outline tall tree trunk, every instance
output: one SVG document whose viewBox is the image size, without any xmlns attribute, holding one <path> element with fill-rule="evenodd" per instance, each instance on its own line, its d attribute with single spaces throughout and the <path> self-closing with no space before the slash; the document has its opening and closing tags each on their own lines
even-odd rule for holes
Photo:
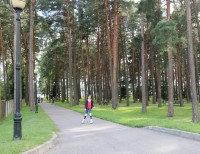
<svg viewBox="0 0 200 154">
<path fill-rule="evenodd" d="M 149 89 L 148 91 L 149 78 L 148 80 L 149 76 L 148 69 L 147 70 L 148 66 L 148 50 L 149 46 L 148 41 L 148 23 L 147 21 L 147 25 L 146 28 L 147 26 L 146 35 L 146 39 L 143 40 L 147 42 L 143 42 L 145 43 L 144 56 L 145 58 L 144 59 L 145 71 L 144 69 L 145 73 L 145 81 L 146 85 L 145 83 L 146 88 L 145 86 L 146 96 L 146 106 L 149 106 Z"/>
<path fill-rule="evenodd" d="M 197 96 L 199 96 L 199 87 L 200 89 L 199 85 L 200 87 L 199 80 L 199 71 L 198 60 L 197 56 L 194 56 L 194 59 L 195 63 L 194 61 L 195 65 L 195 70 L 196 74 L 195 72 L 196 78 L 196 83 L 197 89 L 196 87 L 197 92 Z M 199 100 L 200 102 L 200 97 L 198 98 Z M 196 53 L 195 55 L 197 55 Z"/>
<path fill-rule="evenodd" d="M 102 83 L 101 78 L 102 78 L 101 71 L 101 58 L 100 43 L 100 25 L 99 16 L 99 12 L 97 9 L 97 28 L 98 26 L 97 31 L 97 50 L 98 54 L 97 59 L 97 100 L 98 104 L 102 104 L 102 94 L 101 87 Z M 95 4 L 96 3 L 98 2 L 95 0 Z"/>
<path fill-rule="evenodd" d="M 73 89 L 74 97 L 74 105 L 78 105 L 79 104 L 78 87 L 78 66 L 77 64 L 79 63 L 78 58 L 79 60 L 79 55 L 77 51 L 79 50 L 77 50 L 76 39 L 76 35 L 75 28 L 77 27 L 76 25 L 76 21 L 75 23 L 76 18 L 74 14 L 75 14 L 74 12 L 75 8 L 74 10 L 75 6 L 75 1 L 73 0 L 72 2 L 73 6 L 72 19 L 73 22 L 72 27 L 73 45 L 73 50 L 72 54 L 73 60 L 72 65 L 73 63 L 72 69 L 73 67 L 73 85 L 74 91 Z"/>
<path fill-rule="evenodd" d="M 117 0 L 114 0 L 114 24 L 113 45 L 113 80 L 112 101 L 112 108 L 115 109 L 117 108 L 118 104 L 118 67 L 119 59 L 117 58 L 119 58 L 118 54 L 119 56 L 118 47 L 118 7 Z"/>
<path fill-rule="evenodd" d="M 103 99 L 103 104 L 107 105 L 108 101 L 109 101 L 107 93 L 107 90 L 110 89 L 105 86 L 107 86 L 106 83 L 106 64 L 108 59 L 107 58 L 105 50 L 106 48 L 106 35 L 105 33 L 107 32 L 103 31 L 102 44 L 103 45 L 102 48 L 102 66 L 101 70 L 102 74 L 102 82 L 103 88 L 102 86 L 102 91 L 103 97 L 102 95 Z"/>
<path fill-rule="evenodd" d="M 28 41 L 26 37 L 25 36 L 25 32 L 24 34 L 22 30 L 21 29 L 22 33 L 22 36 L 23 40 L 22 38 L 24 45 L 26 58 L 24 59 L 26 59 L 25 62 L 26 60 L 25 73 L 26 71 L 25 75 L 26 73 L 25 81 L 26 85 L 25 83 L 25 101 L 27 106 L 31 105 L 29 103 L 29 80 L 28 82 L 29 76 L 29 56 Z"/>
<path fill-rule="evenodd" d="M 132 74 L 131 77 L 132 79 L 132 90 L 133 102 L 136 102 L 135 91 L 135 63 L 134 65 L 135 61 L 135 56 L 134 47 L 132 47 L 131 51 L 132 49 L 132 67 L 131 65 L 132 71 L 131 70 Z"/>
<path fill-rule="evenodd" d="M 173 58 L 172 47 L 170 46 L 168 46 L 168 115 L 169 117 L 173 117 L 174 116 L 173 101 L 174 101 L 173 98 L 174 100 L 173 95 Z M 167 19 L 169 22 L 170 18 L 170 0 L 167 0 Z"/>
<path fill-rule="evenodd" d="M 199 120 L 198 106 L 197 97 L 196 86 L 195 71 L 194 60 L 193 49 L 192 32 L 191 14 L 190 1 L 190 0 L 185 0 L 186 9 L 187 17 L 187 27 L 188 43 L 188 57 L 189 61 L 190 81 L 191 97 L 192 101 L 192 121 L 195 122 L 199 122 Z"/>
<path fill-rule="evenodd" d="M 69 55 L 68 59 L 69 63 L 69 85 L 70 101 L 70 105 L 74 105 L 73 94 L 73 77 L 72 73 L 73 73 L 72 67 L 73 63 L 72 48 L 72 38 L 71 31 L 70 18 L 70 14 L 69 10 L 70 10 L 69 4 L 69 0 L 66 0 L 66 8 L 67 6 L 66 10 L 67 8 L 66 15 L 67 21 L 68 37 L 68 47 Z"/>
<path fill-rule="evenodd" d="M 161 71 L 160 56 L 158 52 L 157 51 L 156 62 L 157 60 L 156 72 L 157 86 L 157 95 L 158 107 L 162 107 L 161 96 Z"/>
<path fill-rule="evenodd" d="M 98 23 L 97 38 L 97 49 L 98 53 L 97 60 L 97 100 L 98 104 L 101 104 L 102 102 L 102 82 L 101 78 L 102 80 L 101 65 L 101 60 L 100 62 L 101 58 L 100 45 L 100 25 L 99 16 L 99 12 L 97 9 L 97 17 Z M 95 2 L 96 4 L 96 1 Z"/>
<path fill-rule="evenodd" d="M 34 43 L 34 14 L 35 0 L 31 0 L 30 7 L 30 28 L 29 43 L 29 98 L 30 110 L 33 111 L 34 111 L 34 105 L 35 107 L 34 98 L 34 90 L 33 86 L 34 88 L 33 77 L 34 77 L 33 74 L 33 53 L 34 48 L 33 45 L 34 47 L 33 41 Z"/>
<path fill-rule="evenodd" d="M 89 50 L 89 37 L 87 33 L 86 40 L 86 47 L 87 61 L 87 73 L 88 77 L 87 84 L 88 90 L 88 94 L 91 94 L 91 62 Z"/>
<path fill-rule="evenodd" d="M 181 68 L 180 53 L 180 48 L 178 45 L 177 50 L 177 70 L 178 74 L 177 72 L 178 76 L 178 99 L 180 102 L 180 106 L 183 106 L 182 93 L 182 89 L 181 74 Z"/>
<path fill-rule="evenodd" d="M 185 49 L 184 52 L 185 50 L 184 55 L 184 60 L 185 58 L 184 63 L 185 73 L 186 83 L 184 90 L 185 88 L 185 93 L 186 97 L 185 95 L 187 102 L 189 102 L 191 97 L 190 96 L 190 85 L 189 72 L 188 59 L 187 52 Z"/>
<path fill-rule="evenodd" d="M 158 49 L 156 53 L 155 52 L 156 56 L 156 64 L 155 68 L 156 66 L 155 71 L 156 71 L 155 78 L 155 82 L 157 79 L 156 85 L 157 83 L 157 88 L 156 92 L 157 96 L 158 107 L 162 107 L 161 96 L 162 98 L 161 93 L 161 69 L 160 54 L 158 53 Z M 157 6 L 157 11 L 160 12 L 161 10 L 161 0 L 158 0 L 157 3 L 158 3 Z M 159 22 L 161 20 L 161 16 L 160 16 L 157 17 Z"/>
<path fill-rule="evenodd" d="M 173 101 L 174 97 L 173 99 L 173 55 L 171 47 L 168 47 L 168 74 L 167 72 L 168 76 L 168 115 L 169 117 L 173 117 L 174 116 Z"/>
<path fill-rule="evenodd" d="M 78 78 L 77 74 L 78 75 L 77 71 L 78 69 L 76 65 L 76 56 L 77 56 L 75 52 L 74 57 L 75 55 L 74 60 L 74 66 L 73 70 L 74 82 L 74 87 L 73 85 L 74 89 L 74 105 L 78 105 L 79 101 L 78 90 L 78 82 L 77 84 L 78 80 L 77 76 Z M 74 51 L 76 50 L 75 48 Z"/>
<path fill-rule="evenodd" d="M 62 101 L 64 104 L 66 97 L 66 92 L 65 79 L 65 74 L 63 69 L 62 73 L 62 77 L 61 81 L 62 85 L 61 88 L 62 86 Z"/>
<path fill-rule="evenodd" d="M 83 39 L 82 41 L 83 37 L 83 33 L 82 30 L 83 32 L 82 23 L 83 25 L 82 21 L 83 15 L 83 11 L 81 7 L 82 6 L 79 6 L 80 14 L 80 28 L 79 26 L 80 32 L 80 50 L 81 54 L 82 66 L 82 74 L 84 83 L 82 84 L 84 84 L 84 88 L 85 94 L 84 93 L 85 102 L 87 98 L 86 95 L 86 89 L 87 91 L 86 86 L 86 78 L 85 65 L 85 61 L 83 47 L 82 48 L 83 44 Z"/>
<path fill-rule="evenodd" d="M 152 91 L 152 103 L 155 104 L 156 104 L 156 95 L 155 80 L 155 53 L 153 48 L 150 53 L 151 57 L 151 77 Z"/>
<path fill-rule="evenodd" d="M 67 71 L 66 76 L 66 96 L 67 100 L 66 98 L 66 103 L 69 103 L 69 74 L 68 76 L 69 73 Z"/>
<path fill-rule="evenodd" d="M 141 35 L 143 39 L 141 46 L 141 53 L 142 65 L 141 63 L 142 69 L 142 113 L 146 113 L 146 80 L 145 65 L 145 53 L 144 49 L 145 51 L 144 46 L 144 15 L 142 12 L 141 17 Z"/>
<path fill-rule="evenodd" d="M 135 98 L 136 96 L 137 98 L 137 100 L 141 102 L 142 101 L 141 98 L 142 100 L 141 95 L 141 85 L 140 87 L 141 83 L 141 79 L 140 81 L 141 73 L 141 55 L 142 54 L 138 55 L 138 64 L 137 62 L 138 66 L 138 75 L 137 86 L 137 90 Z"/>
<path fill-rule="evenodd" d="M 106 32 L 107 36 L 108 48 L 109 60 L 110 78 L 112 80 L 108 81 L 110 82 L 111 91 L 114 91 L 112 90 L 113 86 L 112 87 L 113 83 L 113 79 L 112 81 L 113 77 L 113 71 L 112 73 L 113 69 L 113 55 L 111 41 L 111 36 L 112 28 L 110 24 L 108 24 L 112 21 L 109 22 L 109 11 L 110 13 L 109 9 L 110 7 L 108 3 L 108 0 L 104 0 L 104 7 L 106 19 Z"/>
</svg>

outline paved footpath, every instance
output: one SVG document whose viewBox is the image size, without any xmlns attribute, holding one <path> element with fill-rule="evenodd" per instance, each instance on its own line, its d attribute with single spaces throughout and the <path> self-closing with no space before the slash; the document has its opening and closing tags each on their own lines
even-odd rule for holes
<svg viewBox="0 0 200 154">
<path fill-rule="evenodd" d="M 194 140 L 157 131 L 153 131 L 148 129 L 142 128 L 133 128 L 117 124 L 96 118 L 94 118 L 94 123 L 89 125 L 89 120 L 88 118 L 85 124 L 81 124 L 81 121 L 84 115 L 67 109 L 63 108 L 47 103 L 42 103 L 40 105 L 54 122 L 61 131 L 57 133 L 57 137 L 58 143 L 54 147 L 45 152 L 47 154 L 200 154 L 200 141 L 196 141 Z M 95 112 L 95 109 L 92 111 Z"/>
</svg>

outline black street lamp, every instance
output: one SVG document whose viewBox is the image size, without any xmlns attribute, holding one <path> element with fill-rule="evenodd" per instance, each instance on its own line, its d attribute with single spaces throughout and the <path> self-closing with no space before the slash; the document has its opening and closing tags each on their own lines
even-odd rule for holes
<svg viewBox="0 0 200 154">
<path fill-rule="evenodd" d="M 16 140 L 21 140 L 22 136 L 21 125 L 22 117 L 21 119 L 20 106 L 20 51 L 21 53 L 20 48 L 20 14 L 24 8 L 26 3 L 26 1 L 24 0 L 10 0 L 10 4 L 13 8 L 14 9 L 16 14 L 15 22 L 15 39 L 14 37 L 15 42 L 13 43 L 15 43 L 14 48 L 15 46 L 15 71 L 16 69 L 15 76 L 15 81 L 16 79 L 15 86 L 15 104 L 16 106 L 14 116 L 14 134 L 13 139 Z"/>
<path fill-rule="evenodd" d="M 37 76 L 38 70 L 36 69 L 34 70 L 35 78 L 35 87 L 34 85 L 35 89 L 35 109 L 36 107 L 35 113 L 38 113 L 38 105 L 37 92 Z"/>
</svg>

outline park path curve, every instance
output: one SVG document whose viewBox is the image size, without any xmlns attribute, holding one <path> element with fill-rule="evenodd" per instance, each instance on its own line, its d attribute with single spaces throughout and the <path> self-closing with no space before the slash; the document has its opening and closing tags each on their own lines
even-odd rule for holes
<svg viewBox="0 0 200 154">
<path fill-rule="evenodd" d="M 200 142 L 193 140 L 172 135 L 143 128 L 133 128 L 106 121 L 98 118 L 93 117 L 94 123 L 89 125 L 89 119 L 87 119 L 85 124 L 80 124 L 83 117 L 83 114 L 78 113 L 65 108 L 59 107 L 49 103 L 41 103 L 40 105 L 53 121 L 60 130 L 57 135 L 59 143 L 54 147 L 46 152 L 46 154 L 200 154 Z M 92 111 L 95 112 L 95 110 Z"/>
</svg>

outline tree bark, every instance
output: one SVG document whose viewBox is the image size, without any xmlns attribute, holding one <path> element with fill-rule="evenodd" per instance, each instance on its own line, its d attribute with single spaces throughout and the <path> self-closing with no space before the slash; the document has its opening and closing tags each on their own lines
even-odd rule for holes
<svg viewBox="0 0 200 154">
<path fill-rule="evenodd" d="M 142 62 L 141 67 L 142 65 L 142 113 L 146 113 L 147 112 L 146 109 L 146 97 L 147 99 L 146 94 L 146 80 L 145 65 L 145 53 L 144 49 L 145 51 L 144 46 L 144 15 L 142 12 L 141 17 L 141 35 L 143 39 L 142 41 L 141 48 L 141 56 Z"/>
<path fill-rule="evenodd" d="M 111 36 L 112 28 L 110 24 L 108 24 L 112 21 L 109 22 L 109 15 L 110 11 L 109 11 L 110 9 L 108 8 L 110 8 L 108 4 L 108 0 L 104 0 L 104 7 L 106 19 L 106 30 L 107 40 L 108 46 L 109 62 L 109 68 L 110 76 L 109 74 L 110 78 L 109 83 L 110 83 L 111 91 L 114 91 L 112 90 L 113 86 L 113 79 L 112 81 L 113 77 L 113 71 L 112 73 L 113 69 L 113 55 L 111 41 Z"/>
<path fill-rule="evenodd" d="M 194 58 L 193 49 L 192 32 L 192 28 L 191 15 L 190 0 L 185 0 L 186 9 L 187 17 L 187 27 L 188 43 L 188 57 L 189 61 L 190 83 L 191 94 L 192 104 L 192 121 L 195 122 L 199 122 L 198 104 L 197 99 L 196 84 L 195 73 Z"/>
<path fill-rule="evenodd" d="M 171 46 L 169 44 L 168 49 L 168 115 L 169 117 L 173 117 L 174 116 L 173 101 L 174 101 L 173 98 L 174 100 L 173 95 L 173 55 Z M 170 18 L 170 0 L 167 0 L 167 19 L 169 22 Z"/>
<path fill-rule="evenodd" d="M 87 78 L 88 76 L 87 85 L 88 89 L 87 90 L 88 95 L 91 94 L 91 62 L 89 50 L 89 37 L 87 33 L 86 40 L 86 47 L 87 61 Z"/>
<path fill-rule="evenodd" d="M 98 23 L 97 38 L 97 49 L 98 53 L 97 60 L 97 74 L 96 72 L 97 76 L 97 100 L 98 104 L 102 104 L 102 82 L 101 78 L 102 80 L 101 65 L 101 59 L 100 44 L 100 23 L 99 16 L 99 12 L 97 9 L 97 17 Z M 96 1 L 95 2 L 96 4 Z"/>
<path fill-rule="evenodd" d="M 157 61 L 156 66 L 157 64 L 156 68 L 156 72 L 157 86 L 157 95 L 158 107 L 162 107 L 161 96 L 161 68 L 160 64 L 161 66 L 160 61 L 160 57 L 159 53 L 157 53 L 156 60 Z"/>
<path fill-rule="evenodd" d="M 118 57 L 119 53 L 118 50 L 118 7 L 117 0 L 114 0 L 114 26 L 113 43 L 113 82 L 112 99 L 112 108 L 115 109 L 117 108 L 118 104 L 118 65 L 119 61 Z"/>
<path fill-rule="evenodd" d="M 35 104 L 34 101 L 34 90 L 33 86 L 34 88 L 33 77 L 34 77 L 33 72 L 33 55 L 34 49 L 33 45 L 34 47 L 33 41 L 34 43 L 34 14 L 35 0 L 31 0 L 30 7 L 30 27 L 29 44 L 29 98 L 30 110 L 33 111 L 34 111 Z"/>
<path fill-rule="evenodd" d="M 68 56 L 69 64 L 69 88 L 70 98 L 69 102 L 70 100 L 70 105 L 74 105 L 73 94 L 73 77 L 72 73 L 73 73 L 72 67 L 73 63 L 72 48 L 72 40 L 71 29 L 70 20 L 70 16 L 69 9 L 70 11 L 69 4 L 69 0 L 66 0 L 66 8 L 67 6 L 66 10 L 67 8 L 66 15 L 67 21 L 68 37 L 68 44 L 69 58 Z"/>
<path fill-rule="evenodd" d="M 87 91 L 86 84 L 86 76 L 85 65 L 85 61 L 83 47 L 82 48 L 83 44 L 83 39 L 82 41 L 83 35 L 83 31 L 82 33 L 83 29 L 82 26 L 83 22 L 82 24 L 83 13 L 82 8 L 79 8 L 80 12 L 80 28 L 79 26 L 80 32 L 80 50 L 81 54 L 82 66 L 82 71 L 83 69 L 82 74 L 84 82 L 83 85 L 84 83 L 84 90 L 85 92 L 84 97 L 86 102 L 87 97 L 86 96 L 86 89 Z"/>
<path fill-rule="evenodd" d="M 151 77 L 152 91 L 152 103 L 155 104 L 156 104 L 156 95 L 155 80 L 155 54 L 154 50 L 155 49 L 151 50 Z"/>
<path fill-rule="evenodd" d="M 181 68 L 180 53 L 180 48 L 178 45 L 177 50 L 177 67 L 178 81 L 178 99 L 180 102 L 180 106 L 183 106 L 182 92 L 182 88 L 181 75 Z"/>
</svg>

